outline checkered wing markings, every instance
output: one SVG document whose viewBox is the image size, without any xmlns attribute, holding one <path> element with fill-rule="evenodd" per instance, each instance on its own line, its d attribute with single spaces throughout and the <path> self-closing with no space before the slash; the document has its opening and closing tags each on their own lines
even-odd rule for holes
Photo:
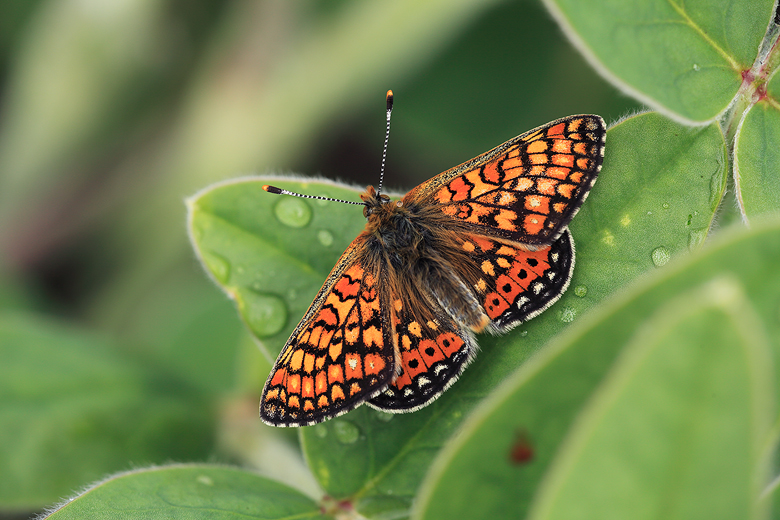
<svg viewBox="0 0 780 520">
<path fill-rule="evenodd" d="M 295 330 L 280 354 L 265 386 L 260 407 L 261 418 L 267 423 L 280 426 L 292 426 L 312 424 L 334 417 L 355 408 L 380 391 L 389 383 L 394 373 L 394 349 L 385 310 L 387 304 L 381 301 L 377 282 L 369 269 L 358 261 L 346 262 L 342 261 L 336 266 L 301 323 Z"/>
<path fill-rule="evenodd" d="M 441 310 L 439 315 L 434 317 L 434 311 L 428 309 L 429 315 L 424 324 L 415 320 L 399 300 L 393 303 L 393 317 L 401 370 L 399 374 L 386 390 L 370 400 L 368 404 L 375 408 L 394 413 L 414 411 L 432 402 L 454 382 L 476 353 L 477 345 L 471 332 L 461 328 Z"/>
<path fill-rule="evenodd" d="M 502 237 L 530 245 L 547 245 L 557 238 L 575 215 L 595 181 L 602 164 L 606 132 L 603 120 L 598 116 L 572 116 L 555 121 L 517 137 L 474 159 L 435 177 L 408 195 L 411 199 L 424 200 L 440 205 L 446 214 L 484 229 L 485 234 Z"/>
<path fill-rule="evenodd" d="M 486 313 L 501 333 L 539 314 L 557 300 L 567 288 L 574 265 L 574 246 L 569 232 L 566 228 L 562 235 L 549 246 L 533 251 L 528 251 L 499 242 L 484 236 L 469 236 L 462 245 L 470 252 L 482 271 L 482 276 L 475 285 L 474 290 Z"/>
</svg>

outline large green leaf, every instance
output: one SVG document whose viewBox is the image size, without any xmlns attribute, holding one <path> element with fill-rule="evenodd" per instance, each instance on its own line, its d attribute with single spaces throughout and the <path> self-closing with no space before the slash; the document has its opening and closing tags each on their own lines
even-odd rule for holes
<svg viewBox="0 0 780 520">
<path fill-rule="evenodd" d="M 618 0 L 544 0 L 575 44 L 604 75 L 642 101 L 680 118 L 695 121 L 708 121 L 726 109 L 742 83 L 741 71 L 750 69 L 772 15 L 773 0 L 700 0 L 692 1 L 642 0 L 630 2 Z"/>
<path fill-rule="evenodd" d="M 652 113 L 629 118 L 609 131 L 604 168 L 586 204 L 571 226 L 578 250 L 578 262 L 573 282 L 574 289 L 544 315 L 502 338 L 480 337 L 481 353 L 459 382 L 432 405 L 414 414 L 394 416 L 362 408 L 335 420 L 302 430 L 302 440 L 309 464 L 323 487 L 334 497 L 353 497 L 362 512 L 408 508 L 419 483 L 436 452 L 475 404 L 535 351 L 576 316 L 640 274 L 664 264 L 669 258 L 699 247 L 707 233 L 724 186 L 725 145 L 717 126 L 689 130 Z M 213 278 L 238 302 L 239 312 L 272 352 L 277 352 L 310 301 L 339 253 L 356 234 L 364 222 L 358 208 L 271 196 L 260 189 L 265 181 L 308 194 L 336 196 L 356 201 L 356 193 L 321 181 L 278 183 L 278 179 L 260 178 L 219 185 L 190 199 L 192 237 L 195 246 Z"/>
<path fill-rule="evenodd" d="M 674 268 L 639 284 L 560 337 L 526 365 L 470 419 L 459 436 L 442 453 L 426 483 L 418 513 L 420 518 L 451 518 L 454 511 L 465 517 L 484 516 L 523 517 L 568 433 L 572 431 L 567 450 L 549 482 L 547 505 L 568 478 L 591 479 L 594 485 L 603 484 L 603 492 L 640 481 L 646 485 L 644 500 L 656 500 L 680 485 L 694 486 L 691 475 L 700 475 L 702 485 L 720 493 L 733 477 L 738 488 L 722 500 L 736 499 L 744 506 L 746 492 L 754 503 L 756 488 L 766 481 L 755 457 L 771 453 L 767 427 L 775 418 L 769 410 L 778 389 L 766 373 L 780 360 L 780 322 L 776 319 L 780 277 L 775 261 L 780 255 L 780 222 L 776 221 L 747 233 L 739 230 L 695 256 L 677 263 Z M 532 445 L 533 459 L 522 465 L 510 457 L 521 430 Z M 614 365 L 618 356 L 638 356 L 630 351 L 654 352 L 645 359 L 667 363 L 641 369 L 631 360 Z M 594 398 L 579 427 L 571 428 L 584 406 L 611 370 L 615 372 Z M 638 476 L 639 472 L 654 472 L 675 485 L 665 489 Z M 676 504 L 701 498 L 709 490 L 687 488 Z M 582 440 L 599 438 L 599 447 L 582 448 Z M 659 459 L 640 458 L 644 449 L 655 451 Z M 620 511 L 621 498 L 608 501 Z M 565 507 L 578 500 L 567 494 Z M 591 509 L 585 517 L 604 517 Z M 715 280 L 708 290 L 695 289 Z M 761 353 L 767 340 L 772 351 Z M 587 457 L 595 456 L 604 460 L 598 463 Z M 667 308 L 668 303 L 679 296 L 680 300 Z"/>
<path fill-rule="evenodd" d="M 739 284 L 726 277 L 715 279 L 664 304 L 631 338 L 604 382 L 583 411 L 555 459 L 530 517 L 534 519 L 587 517 L 651 519 L 660 517 L 685 519 L 736 518 L 760 518 L 757 501 L 762 465 L 761 456 L 767 443 L 769 426 L 774 418 L 771 355 L 763 328 L 745 297 Z"/>
<path fill-rule="evenodd" d="M 115 346 L 79 331 L 29 316 L 7 314 L 0 317 L 0 476 L 0 508 L 23 510 L 39 508 L 108 473 L 126 469 L 133 464 L 161 463 L 171 460 L 202 460 L 210 454 L 213 443 L 213 417 L 208 405 L 197 395 L 163 373 L 119 355 Z"/>
<path fill-rule="evenodd" d="M 95 485 L 75 498 L 58 507 L 46 517 L 54 520 L 115 518 L 124 520 L 141 519 L 198 519 L 223 520 L 252 518 L 266 520 L 332 518 L 321 513 L 319 504 L 296 490 L 274 481 L 246 471 L 224 467 L 193 465 L 186 465 L 146 469 L 113 476 Z"/>
</svg>

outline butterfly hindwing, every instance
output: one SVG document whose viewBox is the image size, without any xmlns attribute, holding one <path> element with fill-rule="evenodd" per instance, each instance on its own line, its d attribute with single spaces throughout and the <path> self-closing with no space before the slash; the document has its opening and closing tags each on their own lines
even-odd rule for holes
<svg viewBox="0 0 780 520">
<path fill-rule="evenodd" d="M 487 236 L 470 236 L 464 242 L 464 246 L 471 251 L 474 259 L 479 265 L 483 275 L 475 285 L 476 295 L 497 332 L 505 332 L 520 323 L 529 320 L 543 311 L 559 299 L 568 286 L 574 266 L 575 251 L 570 232 L 566 228 L 561 236 L 549 246 L 530 251 L 503 243 Z"/>
<path fill-rule="evenodd" d="M 453 383 L 475 355 L 477 346 L 472 333 L 459 325 L 436 306 L 429 307 L 422 315 L 422 319 L 416 318 L 402 300 L 394 300 L 392 317 L 395 328 L 395 337 L 398 348 L 398 360 L 401 371 L 386 390 L 369 401 L 372 407 L 385 411 L 395 413 L 411 412 L 425 406 L 435 399 Z"/>
<path fill-rule="evenodd" d="M 303 319 L 294 331 L 279 356 L 264 388 L 260 408 L 261 418 L 268 424 L 279 426 L 298 426 L 312 424 L 348 412 L 385 388 L 394 374 L 394 351 L 389 323 L 389 309 L 382 297 L 382 289 L 377 283 L 374 266 L 365 265 L 365 256 L 361 255 L 363 240 L 362 235 L 352 243 L 334 268 Z"/>
<path fill-rule="evenodd" d="M 578 210 L 596 179 L 602 165 L 606 132 L 604 122 L 599 116 L 583 115 L 560 119 L 521 135 L 461 165 L 444 172 L 417 187 L 404 197 L 405 201 L 422 205 L 438 204 L 442 211 L 453 218 L 473 225 L 477 232 L 510 240 L 531 246 L 548 245 L 558 238 Z"/>
</svg>

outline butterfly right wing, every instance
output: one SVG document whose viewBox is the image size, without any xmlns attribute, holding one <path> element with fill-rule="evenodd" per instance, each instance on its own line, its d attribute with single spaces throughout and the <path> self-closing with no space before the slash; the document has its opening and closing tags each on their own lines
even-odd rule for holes
<svg viewBox="0 0 780 520">
<path fill-rule="evenodd" d="M 347 249 L 331 272 L 322 288 L 302 320 L 293 332 L 279 356 L 264 388 L 260 406 L 260 417 L 265 423 L 276 426 L 300 426 L 313 424 L 346 413 L 385 389 L 394 375 L 395 358 L 388 306 L 382 299 L 383 292 L 376 281 L 377 266 L 367 265 L 364 250 L 364 238 L 361 234 Z"/>
<path fill-rule="evenodd" d="M 578 115 L 559 119 L 525 133 L 473 159 L 440 174 L 414 188 L 402 199 L 403 205 L 436 206 L 455 221 L 470 227 L 474 233 L 497 237 L 534 248 L 549 245 L 561 235 L 581 206 L 600 172 L 605 147 L 606 129 L 603 119 L 595 115 Z"/>
</svg>

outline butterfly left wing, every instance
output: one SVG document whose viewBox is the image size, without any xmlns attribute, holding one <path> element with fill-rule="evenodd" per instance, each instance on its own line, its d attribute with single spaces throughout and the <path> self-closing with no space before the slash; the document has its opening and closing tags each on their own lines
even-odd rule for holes
<svg viewBox="0 0 780 520">
<path fill-rule="evenodd" d="M 589 192 L 599 173 L 603 159 L 606 131 L 603 119 L 595 115 L 580 115 L 562 118 L 525 133 L 467 162 L 440 174 L 410 191 L 402 200 L 404 205 L 428 206 L 434 205 L 457 222 L 471 227 L 475 233 L 496 237 L 534 247 L 548 245 L 558 238 L 579 209 Z"/>
<path fill-rule="evenodd" d="M 365 237 L 361 235 L 350 246 L 333 269 L 325 283 L 302 320 L 293 332 L 279 356 L 264 388 L 260 408 L 260 417 L 266 423 L 277 426 L 300 426 L 313 424 L 335 417 L 355 408 L 381 391 L 389 384 L 395 372 L 395 356 L 390 327 L 388 304 L 378 283 L 376 266 L 367 264 L 363 253 Z"/>
<path fill-rule="evenodd" d="M 397 299 L 392 304 L 392 318 L 394 325 L 394 337 L 397 344 L 400 373 L 383 392 L 371 399 L 368 404 L 377 409 L 393 413 L 402 413 L 415 411 L 427 405 L 453 384 L 475 355 L 478 347 L 471 331 L 459 325 L 439 307 L 433 303 L 424 309 L 410 309 L 407 302 Z"/>
</svg>

